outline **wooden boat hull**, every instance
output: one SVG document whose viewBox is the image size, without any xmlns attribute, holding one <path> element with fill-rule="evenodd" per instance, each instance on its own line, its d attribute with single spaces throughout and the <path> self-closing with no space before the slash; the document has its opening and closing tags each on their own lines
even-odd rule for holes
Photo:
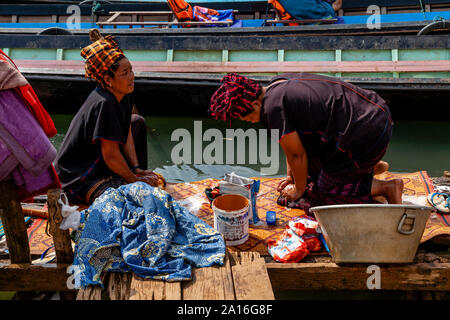
<svg viewBox="0 0 450 320">
<path fill-rule="evenodd" d="M 417 115 L 421 119 L 430 115 L 441 117 L 449 112 L 446 107 L 450 85 L 450 49 L 447 35 L 412 36 L 408 35 L 371 36 L 307 36 L 295 34 L 295 28 L 285 27 L 265 27 L 236 30 L 219 28 L 188 30 L 156 30 L 130 34 L 118 33 L 115 37 L 133 65 L 136 78 L 136 95 L 138 107 L 143 113 L 153 114 L 162 112 L 196 114 L 206 114 L 210 97 L 219 84 L 221 77 L 228 72 L 237 72 L 246 74 L 264 83 L 277 74 L 287 72 L 307 72 L 339 77 L 365 88 L 376 90 L 391 103 L 393 110 L 407 110 L 407 116 Z M 17 64 L 24 75 L 28 78 L 47 107 L 60 113 L 76 111 L 94 85 L 84 78 L 84 68 L 79 49 L 90 43 L 87 34 L 63 35 L 0 34 L 0 41 L 4 50 Z M 425 114 L 421 108 L 432 103 L 438 112 Z"/>
</svg>

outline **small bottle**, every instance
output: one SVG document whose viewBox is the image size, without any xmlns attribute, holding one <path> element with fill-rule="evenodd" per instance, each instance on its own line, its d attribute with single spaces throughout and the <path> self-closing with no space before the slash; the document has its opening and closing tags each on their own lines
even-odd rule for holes
<svg viewBox="0 0 450 320">
<path fill-rule="evenodd" d="M 266 221 L 267 225 L 275 225 L 276 223 L 276 212 L 274 211 L 267 211 L 266 214 Z"/>
</svg>

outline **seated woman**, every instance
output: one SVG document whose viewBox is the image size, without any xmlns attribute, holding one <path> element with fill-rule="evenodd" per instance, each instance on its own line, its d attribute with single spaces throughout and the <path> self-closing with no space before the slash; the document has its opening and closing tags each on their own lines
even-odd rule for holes
<svg viewBox="0 0 450 320">
<path fill-rule="evenodd" d="M 144 119 L 140 116 L 132 114 L 133 105 L 134 75 L 131 64 L 111 36 L 102 37 L 97 30 L 91 30 L 90 36 L 93 43 L 82 49 L 81 54 L 85 61 L 86 76 L 97 81 L 98 85 L 92 92 L 73 119 L 56 158 L 55 167 L 63 188 L 72 203 L 83 203 L 90 204 L 108 188 L 138 181 L 143 181 L 153 186 L 164 184 L 164 179 L 157 174 L 147 170 L 147 153 L 146 130 Z"/>
<path fill-rule="evenodd" d="M 287 177 L 280 182 L 278 189 L 281 193 L 278 204 L 301 208 L 308 211 L 311 206 L 333 204 L 356 203 L 368 203 L 375 202 L 373 196 L 384 196 L 390 204 L 400 204 L 403 186 L 402 179 L 387 181 L 376 180 L 373 175 L 388 169 L 388 163 L 381 161 L 385 153 L 392 134 L 393 123 L 389 109 L 384 100 L 373 91 L 365 90 L 335 78 L 303 73 L 297 74 L 285 74 L 274 77 L 266 88 L 253 80 L 234 74 L 229 74 L 222 79 L 222 86 L 212 95 L 210 112 L 214 118 L 229 121 L 234 118 L 255 123 L 261 122 L 269 130 L 278 130 L 278 139 L 287 159 Z"/>
</svg>

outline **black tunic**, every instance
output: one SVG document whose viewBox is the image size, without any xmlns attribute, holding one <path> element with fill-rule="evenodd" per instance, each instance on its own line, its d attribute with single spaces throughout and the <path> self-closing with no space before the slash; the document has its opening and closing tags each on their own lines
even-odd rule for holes
<svg viewBox="0 0 450 320">
<path fill-rule="evenodd" d="M 368 160 L 372 159 L 385 150 L 390 139 L 393 124 L 389 109 L 384 100 L 373 91 L 363 89 L 338 79 L 324 76 L 302 73 L 296 74 L 284 74 L 273 78 L 270 83 L 284 78 L 289 81 L 276 83 L 269 87 L 264 97 L 261 113 L 261 122 L 269 129 L 279 129 L 279 139 L 292 132 L 297 132 L 309 157 L 317 158 L 328 173 L 341 172 L 361 168 Z"/>
<path fill-rule="evenodd" d="M 113 94 L 99 86 L 93 90 L 72 121 L 57 156 L 55 164 L 55 168 L 64 189 L 78 185 L 87 179 L 91 180 L 98 177 L 111 175 L 111 171 L 107 166 L 102 156 L 100 140 L 107 140 L 116 142 L 122 145 L 126 143 L 130 126 L 133 103 L 132 95 L 126 95 L 119 103 Z"/>
</svg>

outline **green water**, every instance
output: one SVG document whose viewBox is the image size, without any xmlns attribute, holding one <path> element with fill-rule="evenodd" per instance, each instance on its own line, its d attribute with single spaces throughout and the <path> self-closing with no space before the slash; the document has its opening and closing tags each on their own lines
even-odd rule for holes
<svg viewBox="0 0 450 320">
<path fill-rule="evenodd" d="M 210 178 L 220 178 L 227 172 L 233 172 L 245 176 L 262 176 L 261 169 L 270 165 L 263 165 L 258 154 L 256 164 L 250 164 L 249 144 L 247 139 L 244 147 L 234 144 L 234 148 L 227 148 L 226 129 L 236 129 L 241 128 L 245 131 L 251 128 L 255 128 L 257 133 L 261 126 L 239 121 L 235 121 L 231 124 L 206 118 L 180 117 L 157 117 L 147 116 L 146 120 L 148 131 L 148 167 L 164 175 L 169 182 L 186 182 Z M 450 170 L 450 122 L 420 122 L 396 121 L 393 136 L 386 155 L 384 159 L 390 163 L 390 172 L 414 172 L 420 170 L 426 170 L 430 176 L 441 176 L 444 170 Z M 193 141 L 191 145 L 191 163 L 178 165 L 172 161 L 171 152 L 181 140 L 171 141 L 171 136 L 174 130 L 182 128 L 188 130 L 194 140 L 194 121 L 201 121 L 202 133 L 211 128 L 219 129 L 223 136 L 222 159 L 219 164 L 206 164 L 204 159 L 197 159 L 198 164 L 194 163 L 199 154 L 195 149 Z M 52 117 L 59 133 L 51 140 L 58 150 L 60 146 L 73 115 L 52 114 Z M 267 139 L 268 156 L 271 163 L 278 163 L 278 171 L 267 176 L 283 176 L 286 171 L 285 158 L 281 148 L 277 146 L 278 156 L 270 154 L 271 140 Z M 234 151 L 234 160 L 226 165 L 226 156 Z M 238 163 L 238 155 L 245 153 L 245 160 L 243 164 Z M 202 141 L 201 151 L 205 149 L 212 142 Z M 262 139 L 258 134 L 258 142 Z"/>
</svg>

